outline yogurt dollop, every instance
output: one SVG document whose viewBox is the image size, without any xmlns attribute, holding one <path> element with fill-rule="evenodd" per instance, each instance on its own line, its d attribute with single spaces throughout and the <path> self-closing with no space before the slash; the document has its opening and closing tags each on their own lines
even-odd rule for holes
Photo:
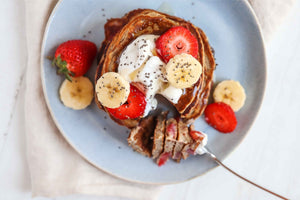
<svg viewBox="0 0 300 200">
<path fill-rule="evenodd" d="M 164 96 L 170 101 L 176 104 L 182 94 L 182 90 L 168 85 L 168 81 L 165 77 L 164 73 L 165 63 L 156 55 L 155 42 L 159 36 L 155 35 L 142 35 L 137 38 L 130 44 L 126 48 L 121 55 L 119 64 L 118 69 L 118 73 L 125 78 L 128 82 L 140 82 L 145 86 L 146 90 L 146 99 L 147 105 L 144 114 L 145 117 L 152 110 L 156 109 L 157 105 L 157 101 L 155 95 L 159 93 Z"/>
<path fill-rule="evenodd" d="M 206 153 L 206 151 L 202 148 L 205 147 L 207 145 L 208 139 L 207 135 L 203 133 L 204 137 L 202 141 L 197 148 L 195 152 L 197 154 L 201 155 Z"/>
</svg>

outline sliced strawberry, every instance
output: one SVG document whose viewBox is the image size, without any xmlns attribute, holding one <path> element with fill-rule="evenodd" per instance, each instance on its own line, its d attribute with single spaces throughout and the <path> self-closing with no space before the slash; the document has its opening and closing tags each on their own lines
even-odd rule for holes
<svg viewBox="0 0 300 200">
<path fill-rule="evenodd" d="M 158 167 L 159 166 L 161 166 L 165 164 L 168 160 L 171 154 L 168 152 L 164 152 L 166 153 L 162 153 L 157 160 Z"/>
<path fill-rule="evenodd" d="M 193 140 L 197 141 L 198 140 L 202 141 L 205 137 L 204 134 L 199 131 L 191 130 L 189 133 Z"/>
<path fill-rule="evenodd" d="M 173 158 L 174 160 L 181 159 L 182 153 L 180 152 L 176 152 Z"/>
<path fill-rule="evenodd" d="M 177 129 L 176 131 L 177 127 L 176 124 L 172 123 L 171 123 L 166 127 L 166 131 L 168 135 L 174 137 L 172 138 L 176 139 L 175 137 L 176 135 L 176 133 Z"/>
<path fill-rule="evenodd" d="M 170 28 L 169 30 L 159 37 L 156 41 L 156 46 L 157 52 L 166 63 L 172 58 L 176 55 L 180 54 L 185 53 L 189 54 L 196 58 L 197 58 L 198 54 L 198 42 L 196 38 L 192 34 L 189 30 L 181 26 L 177 26 L 177 27 Z"/>
<path fill-rule="evenodd" d="M 195 151 L 193 149 L 189 148 L 187 151 L 187 153 L 192 154 L 190 155 L 195 155 Z"/>
<path fill-rule="evenodd" d="M 213 103 L 207 106 L 204 113 L 206 122 L 216 129 L 217 130 L 223 133 L 229 133 L 235 130 L 237 123 L 236 117 L 234 112 L 230 106 L 226 104 L 221 102 L 216 102 L 218 103 Z"/>
<path fill-rule="evenodd" d="M 120 120 L 127 119 L 132 119 L 137 118 L 143 115 L 144 111 L 146 106 L 145 95 L 135 87 L 132 85 L 130 85 L 130 93 L 128 97 L 127 102 L 117 108 L 106 108 L 111 115 L 118 119 L 122 119 Z"/>
<path fill-rule="evenodd" d="M 143 83 L 139 82 L 131 82 L 131 85 L 135 86 L 138 90 L 140 90 L 145 96 L 147 92 L 147 89 L 145 85 Z"/>
</svg>

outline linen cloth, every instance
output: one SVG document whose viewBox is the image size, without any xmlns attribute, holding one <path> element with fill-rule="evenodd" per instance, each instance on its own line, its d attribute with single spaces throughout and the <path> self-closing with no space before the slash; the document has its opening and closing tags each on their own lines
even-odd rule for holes
<svg viewBox="0 0 300 200">
<path fill-rule="evenodd" d="M 40 196 L 53 197 L 76 193 L 97 195 L 104 196 L 117 196 L 132 199 L 155 199 L 159 193 L 160 186 L 145 185 L 128 182 L 109 175 L 102 171 L 95 168 L 78 155 L 64 139 L 55 125 L 51 117 L 46 105 L 42 89 L 40 73 L 40 56 L 43 33 L 49 16 L 58 0 L 25 0 L 26 12 L 26 25 L 28 58 L 26 80 L 25 109 L 25 119 L 27 150 L 27 159 L 31 175 L 32 193 L 33 196 Z M 249 0 L 260 22 L 266 42 L 280 24 L 296 0 Z"/>
</svg>

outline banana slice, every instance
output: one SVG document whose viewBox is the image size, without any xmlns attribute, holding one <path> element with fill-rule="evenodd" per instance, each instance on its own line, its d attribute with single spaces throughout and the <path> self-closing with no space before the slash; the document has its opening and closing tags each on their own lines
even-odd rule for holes
<svg viewBox="0 0 300 200">
<path fill-rule="evenodd" d="M 181 89 L 190 87 L 197 82 L 199 78 L 202 73 L 202 66 L 197 59 L 196 59 L 192 56 L 188 54 L 183 53 L 175 56 L 171 59 L 169 61 L 166 66 L 166 76 L 171 85 L 177 88 Z"/>
<path fill-rule="evenodd" d="M 214 91 L 213 96 L 215 102 L 222 102 L 227 104 L 231 106 L 231 107 L 235 112 L 239 110 L 243 107 L 244 104 L 246 99 L 246 95 L 244 89 L 238 81 L 230 80 L 225 80 L 218 84 Z"/>
<path fill-rule="evenodd" d="M 86 77 L 73 77 L 71 83 L 70 81 L 66 79 L 62 84 L 59 90 L 60 98 L 64 105 L 75 110 L 80 110 L 85 108 L 89 105 L 91 104 L 93 97 L 94 90 L 92 82 Z"/>
<path fill-rule="evenodd" d="M 95 88 L 98 100 L 100 101 L 103 106 L 110 108 L 116 108 L 120 106 L 126 102 L 128 98 L 130 91 L 130 86 L 129 82 L 124 79 L 120 74 L 113 72 L 107 72 L 100 77 L 97 82 Z"/>
</svg>

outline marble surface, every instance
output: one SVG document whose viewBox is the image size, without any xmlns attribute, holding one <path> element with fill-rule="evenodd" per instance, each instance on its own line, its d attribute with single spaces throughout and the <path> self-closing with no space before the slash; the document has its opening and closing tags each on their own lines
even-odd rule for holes
<svg viewBox="0 0 300 200">
<path fill-rule="evenodd" d="M 299 157 L 300 149 L 298 142 L 300 138 L 300 91 L 297 87 L 300 80 L 300 28 L 299 24 L 300 18 L 300 0 L 291 12 L 286 21 L 266 46 L 268 62 L 268 75 L 266 92 L 262 107 L 254 124 L 249 134 L 244 141 L 225 161 L 227 165 L 241 174 L 262 185 L 291 199 L 300 199 L 300 161 Z M 30 176 L 25 155 L 24 108 L 23 104 L 25 88 L 24 81 L 24 75 L 26 67 L 26 40 L 24 26 L 24 2 L 19 0 L 2 0 L 0 8 L 0 28 L 2 35 L 0 39 L 0 64 L 2 71 L 0 75 L 1 104 L 0 126 L 0 200 L 25 200 L 32 199 L 30 191 Z M 263 199 L 278 199 L 237 178 L 220 167 L 218 168 L 194 180 L 185 183 L 165 186 L 160 193 L 159 200 L 170 199 L 185 199 L 189 200 L 200 199 L 242 199 L 246 200 Z M 66 197 L 52 198 L 36 197 L 35 200 L 72 200 L 76 199 L 83 200 L 100 200 L 105 199 L 122 200 L 116 197 L 100 197 L 74 194 Z"/>
</svg>

